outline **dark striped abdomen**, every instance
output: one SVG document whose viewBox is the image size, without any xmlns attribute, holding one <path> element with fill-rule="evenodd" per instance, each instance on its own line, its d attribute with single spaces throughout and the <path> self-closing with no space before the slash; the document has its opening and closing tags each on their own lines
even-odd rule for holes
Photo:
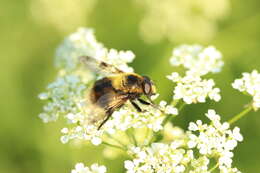
<svg viewBox="0 0 260 173">
<path fill-rule="evenodd" d="M 91 99 L 92 103 L 96 103 L 101 106 L 103 107 L 107 104 L 108 100 L 106 100 L 109 94 L 113 94 L 115 92 L 110 79 L 106 77 L 104 78 L 99 80 L 95 82 L 95 83 L 92 89 L 91 94 Z"/>
</svg>

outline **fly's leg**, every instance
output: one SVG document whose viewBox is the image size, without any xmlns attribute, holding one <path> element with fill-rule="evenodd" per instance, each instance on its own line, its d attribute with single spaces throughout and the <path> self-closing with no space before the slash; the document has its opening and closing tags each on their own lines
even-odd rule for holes
<svg viewBox="0 0 260 173">
<path fill-rule="evenodd" d="M 107 114 L 106 117 L 101 123 L 98 127 L 98 130 L 100 130 L 100 129 L 108 120 L 111 116 L 113 112 L 113 110 L 111 109 L 109 110 L 108 110 L 106 114 Z"/>
<path fill-rule="evenodd" d="M 139 104 L 137 104 L 133 101 L 132 100 L 130 101 L 131 103 L 138 112 L 142 112 L 142 109 L 137 105 Z"/>
<path fill-rule="evenodd" d="M 143 104 L 146 105 L 150 105 L 152 104 L 140 98 L 138 98 L 138 101 Z"/>
</svg>

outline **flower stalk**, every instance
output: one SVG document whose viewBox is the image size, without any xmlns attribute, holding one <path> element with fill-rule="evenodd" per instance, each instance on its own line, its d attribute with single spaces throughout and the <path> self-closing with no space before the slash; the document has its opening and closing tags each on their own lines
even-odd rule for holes
<svg viewBox="0 0 260 173">
<path fill-rule="evenodd" d="M 229 124 L 233 124 L 234 123 L 246 115 L 251 111 L 253 110 L 253 107 L 252 106 L 248 106 L 246 109 L 236 115 L 228 121 Z"/>
</svg>

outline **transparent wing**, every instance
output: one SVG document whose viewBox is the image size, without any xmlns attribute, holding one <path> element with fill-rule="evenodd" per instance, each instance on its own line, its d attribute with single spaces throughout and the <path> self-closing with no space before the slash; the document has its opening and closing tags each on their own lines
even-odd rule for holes
<svg viewBox="0 0 260 173">
<path fill-rule="evenodd" d="M 102 61 L 100 61 L 92 57 L 86 56 L 81 56 L 80 58 L 79 56 L 79 61 L 84 64 L 86 65 L 86 67 L 94 72 L 99 74 L 106 75 L 113 74 L 124 73 L 123 71 L 112 65 Z"/>
<path fill-rule="evenodd" d="M 109 92 L 103 95 L 95 102 L 91 101 L 91 95 L 90 97 L 91 92 L 88 92 L 87 99 L 87 107 L 89 118 L 88 117 L 89 122 L 93 124 L 98 123 L 105 119 L 109 114 L 114 112 L 115 110 L 116 109 L 121 107 L 127 100 L 127 95 L 123 94 L 119 94 L 114 92 Z"/>
<path fill-rule="evenodd" d="M 114 92 L 110 92 L 102 96 L 98 99 L 97 104 L 101 105 L 103 105 L 101 106 L 105 108 L 105 110 L 109 111 L 109 110 L 113 111 L 118 108 L 120 107 L 127 101 L 128 97 L 126 94 L 119 94 Z"/>
</svg>

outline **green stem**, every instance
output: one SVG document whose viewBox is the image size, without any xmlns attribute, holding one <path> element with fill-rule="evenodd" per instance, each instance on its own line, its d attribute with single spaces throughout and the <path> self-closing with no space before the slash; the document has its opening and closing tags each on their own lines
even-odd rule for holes
<svg viewBox="0 0 260 173">
<path fill-rule="evenodd" d="M 127 150 L 125 148 L 117 145 L 111 144 L 106 142 L 102 142 L 103 146 L 104 145 L 118 149 L 120 149 L 124 151 Z"/>
<path fill-rule="evenodd" d="M 180 112 L 184 107 L 186 104 L 184 101 L 180 106 L 178 111 Z"/>
<path fill-rule="evenodd" d="M 176 106 L 180 100 L 173 100 L 171 103 L 172 106 Z"/>
<path fill-rule="evenodd" d="M 150 130 L 147 126 L 146 129 L 146 131 L 145 138 L 143 142 L 144 143 L 146 144 L 148 140 L 148 144 L 149 146 L 149 142 L 152 140 L 150 140 L 151 136 L 150 138 L 151 134 L 150 136 Z"/>
<path fill-rule="evenodd" d="M 219 165 L 219 163 L 217 163 L 213 166 L 215 167 L 213 167 L 208 171 L 210 172 L 214 171 Z"/>
<path fill-rule="evenodd" d="M 131 142 L 132 143 L 136 146 L 137 146 L 137 142 L 134 135 L 133 136 L 132 130 L 128 129 L 126 132 L 126 133 L 128 137 Z"/>
<path fill-rule="evenodd" d="M 135 132 L 133 128 L 130 133 L 130 134 L 133 139 L 135 146 L 139 146 L 138 145 L 135 135 L 134 136 Z"/>
<path fill-rule="evenodd" d="M 170 114 L 166 116 L 162 123 L 162 126 L 166 126 L 165 125 L 170 119 L 172 115 Z"/>
<path fill-rule="evenodd" d="M 240 119 L 253 109 L 253 108 L 254 107 L 250 106 L 248 107 L 244 110 L 238 114 L 236 115 L 227 122 L 230 124 L 231 124 L 235 122 Z"/>
</svg>

